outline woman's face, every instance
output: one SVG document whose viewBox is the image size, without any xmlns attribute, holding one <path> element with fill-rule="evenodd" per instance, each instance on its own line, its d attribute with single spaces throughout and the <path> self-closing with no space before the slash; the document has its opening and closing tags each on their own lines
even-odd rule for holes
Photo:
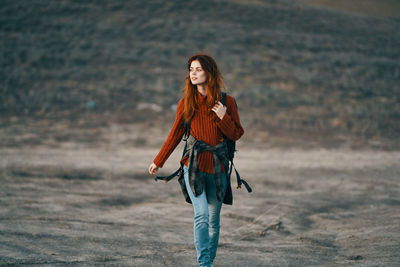
<svg viewBox="0 0 400 267">
<path fill-rule="evenodd" d="M 191 62 L 190 69 L 189 71 L 191 83 L 194 85 L 202 84 L 206 82 L 207 76 L 206 72 L 205 72 L 201 66 L 200 62 L 197 60 L 195 60 Z"/>
</svg>

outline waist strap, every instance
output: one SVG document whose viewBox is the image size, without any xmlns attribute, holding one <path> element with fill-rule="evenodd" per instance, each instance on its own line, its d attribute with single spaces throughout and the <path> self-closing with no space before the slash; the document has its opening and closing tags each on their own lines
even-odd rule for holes
<svg viewBox="0 0 400 267">
<path fill-rule="evenodd" d="M 229 162 L 227 145 L 225 141 L 215 146 L 211 146 L 204 142 L 196 139 L 191 134 L 186 140 L 185 138 L 186 144 L 181 158 L 188 156 L 188 171 L 190 186 L 195 196 L 201 194 L 204 183 L 204 180 L 200 173 L 198 166 L 198 157 L 199 153 L 206 151 L 212 152 L 214 161 L 213 173 L 216 177 L 217 197 L 220 202 L 223 197 L 224 193 L 217 189 L 222 188 L 221 181 L 221 167 L 219 161 L 220 159 L 227 173 L 227 178 L 229 178 L 234 166 L 237 179 L 237 188 L 241 188 L 241 185 L 244 184 L 248 192 L 252 192 L 251 188 L 245 180 L 241 179 L 238 172 L 231 161 L 231 165 L 229 169 Z M 167 182 L 174 178 L 176 176 L 180 175 L 183 170 L 183 163 L 181 163 L 181 167 L 171 175 L 167 176 L 157 176 L 154 181 L 163 180 Z"/>
</svg>

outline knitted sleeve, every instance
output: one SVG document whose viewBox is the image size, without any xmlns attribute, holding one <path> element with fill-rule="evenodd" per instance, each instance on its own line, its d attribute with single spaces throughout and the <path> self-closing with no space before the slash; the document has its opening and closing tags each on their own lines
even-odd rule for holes
<svg viewBox="0 0 400 267">
<path fill-rule="evenodd" d="M 217 125 L 224 135 L 228 137 L 230 139 L 234 141 L 238 140 L 244 133 L 244 130 L 241 125 L 237 107 L 236 103 L 233 97 L 229 95 L 226 95 L 226 103 L 227 111 L 224 116 L 222 120 L 220 119 L 217 121 Z"/>
<path fill-rule="evenodd" d="M 181 140 L 185 131 L 184 127 L 183 108 L 183 99 L 182 99 L 178 102 L 177 106 L 175 122 L 174 123 L 167 138 L 158 154 L 153 161 L 153 163 L 157 166 L 161 168 L 172 153 Z"/>
</svg>

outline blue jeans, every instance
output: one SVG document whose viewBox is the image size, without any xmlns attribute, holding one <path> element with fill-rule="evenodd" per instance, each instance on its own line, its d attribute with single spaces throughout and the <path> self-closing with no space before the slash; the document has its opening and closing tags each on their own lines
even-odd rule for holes
<svg viewBox="0 0 400 267">
<path fill-rule="evenodd" d="M 220 213 L 222 202 L 217 200 L 216 191 L 216 187 L 214 181 L 214 177 L 212 174 L 204 173 L 205 183 L 202 194 L 196 197 L 194 195 L 190 187 L 188 173 L 188 167 L 184 166 L 184 174 L 185 184 L 193 206 L 194 212 L 194 242 L 197 253 L 197 259 L 201 266 L 210 266 L 215 258 L 219 240 L 220 222 Z M 226 192 L 227 180 L 226 175 L 222 172 L 222 182 Z"/>
</svg>

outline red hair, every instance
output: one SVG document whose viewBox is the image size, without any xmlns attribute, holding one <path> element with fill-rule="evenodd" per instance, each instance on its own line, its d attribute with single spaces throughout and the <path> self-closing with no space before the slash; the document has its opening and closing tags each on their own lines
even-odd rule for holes
<svg viewBox="0 0 400 267">
<path fill-rule="evenodd" d="M 188 61 L 187 66 L 188 74 L 185 79 L 185 86 L 182 91 L 183 95 L 184 106 L 183 113 L 184 119 L 188 122 L 193 116 L 196 109 L 197 109 L 196 105 L 197 87 L 191 83 L 189 74 L 191 63 L 196 60 L 199 61 L 202 68 L 206 73 L 206 83 L 207 99 L 206 103 L 212 114 L 214 119 L 216 119 L 216 114 L 210 109 L 215 105 L 216 101 L 220 101 L 221 89 L 222 87 L 226 91 L 223 81 L 222 75 L 218 69 L 216 62 L 211 56 L 204 54 L 195 54 L 190 57 Z"/>
</svg>

